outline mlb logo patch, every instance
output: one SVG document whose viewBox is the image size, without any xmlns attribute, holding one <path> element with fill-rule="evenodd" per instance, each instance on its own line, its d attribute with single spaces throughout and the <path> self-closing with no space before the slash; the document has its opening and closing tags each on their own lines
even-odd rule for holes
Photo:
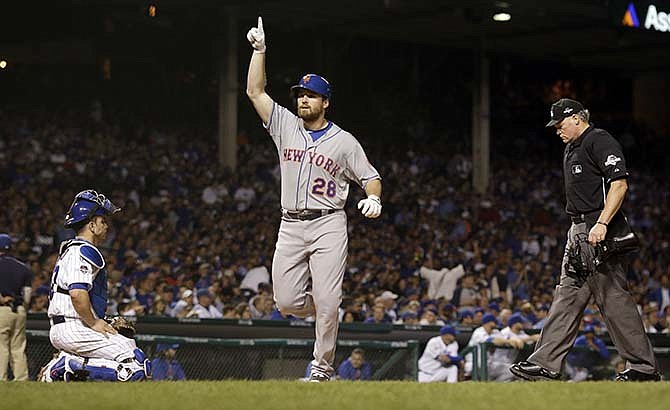
<svg viewBox="0 0 670 410">
<path fill-rule="evenodd" d="M 575 175 L 581 174 L 583 170 L 582 171 L 582 166 L 579 164 L 574 164 L 576 165 L 572 165 L 572 174 Z"/>
</svg>

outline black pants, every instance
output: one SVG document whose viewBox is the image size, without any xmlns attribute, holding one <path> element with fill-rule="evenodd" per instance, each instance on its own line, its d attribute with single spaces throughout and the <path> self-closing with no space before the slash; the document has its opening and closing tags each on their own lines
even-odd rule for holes
<svg viewBox="0 0 670 410">
<path fill-rule="evenodd" d="M 576 338 L 584 311 L 592 295 L 599 308 L 605 321 L 611 339 L 623 359 L 627 361 L 627 367 L 646 373 L 654 373 L 658 368 L 651 343 L 645 332 L 644 326 L 634 301 L 629 293 L 623 265 L 615 259 L 601 265 L 596 273 L 590 276 L 587 281 L 580 281 L 566 274 L 567 250 L 578 234 L 588 234 L 587 223 L 573 224 L 568 232 L 568 241 L 563 259 L 560 282 L 556 287 L 553 301 L 534 353 L 528 358 L 529 362 L 542 366 L 554 372 L 560 372 L 562 365 Z"/>
</svg>

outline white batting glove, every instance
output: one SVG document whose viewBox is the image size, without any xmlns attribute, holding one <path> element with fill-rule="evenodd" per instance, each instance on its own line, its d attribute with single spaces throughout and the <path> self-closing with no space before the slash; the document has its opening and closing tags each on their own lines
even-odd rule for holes
<svg viewBox="0 0 670 410">
<path fill-rule="evenodd" d="M 257 27 L 253 27 L 249 30 L 247 34 L 247 38 L 254 50 L 254 53 L 264 53 L 266 50 L 265 39 L 265 35 L 263 27 L 262 17 L 258 16 L 258 23 Z"/>
<path fill-rule="evenodd" d="M 358 202 L 358 208 L 365 217 L 370 218 L 376 218 L 380 215 L 382 210 L 382 206 L 381 201 L 379 197 L 375 195 L 369 195 L 367 198 L 363 199 Z"/>
</svg>

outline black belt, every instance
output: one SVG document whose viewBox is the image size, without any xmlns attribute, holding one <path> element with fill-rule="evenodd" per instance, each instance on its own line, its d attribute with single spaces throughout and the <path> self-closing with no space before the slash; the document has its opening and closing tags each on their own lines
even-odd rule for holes
<svg viewBox="0 0 670 410">
<path fill-rule="evenodd" d="M 285 211 L 287 210 L 282 211 L 283 216 L 289 219 L 301 220 L 303 221 L 308 220 L 310 221 L 326 215 L 331 214 L 337 211 L 336 209 L 330 209 L 326 210 L 312 210 L 290 211 Z"/>
<path fill-rule="evenodd" d="M 585 216 L 584 214 L 580 214 L 578 215 L 570 215 L 570 220 L 571 218 L 572 223 L 576 224 L 585 223 Z"/>
<path fill-rule="evenodd" d="M 64 316 L 60 315 L 58 315 L 50 318 L 52 326 L 53 325 L 65 323 L 66 320 Z"/>
</svg>

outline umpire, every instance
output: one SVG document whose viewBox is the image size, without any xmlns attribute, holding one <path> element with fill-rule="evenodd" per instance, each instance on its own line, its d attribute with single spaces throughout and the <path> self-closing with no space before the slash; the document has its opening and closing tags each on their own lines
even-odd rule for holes
<svg viewBox="0 0 670 410">
<path fill-rule="evenodd" d="M 8 364 L 11 364 L 14 380 L 21 381 L 28 380 L 28 372 L 27 359 L 25 354 L 26 342 L 26 308 L 30 298 L 32 274 L 27 266 L 7 254 L 11 246 L 11 237 L 6 234 L 0 234 L 0 381 L 6 381 Z"/>
<path fill-rule="evenodd" d="M 562 265 L 560 281 L 556 288 L 553 301 L 534 353 L 525 361 L 512 365 L 509 370 L 518 377 L 528 380 L 555 380 L 560 378 L 561 367 L 576 338 L 585 307 L 593 296 L 603 316 L 610 336 L 619 353 L 627 362 L 627 369 L 616 376 L 619 381 L 652 381 L 661 380 L 652 348 L 636 306 L 628 290 L 623 263 L 619 255 L 597 265 L 593 264 L 596 243 L 632 232 L 625 217 L 620 209 L 626 193 L 628 173 L 620 144 L 607 132 L 589 125 L 589 112 L 578 101 L 563 98 L 551 106 L 551 120 L 546 126 L 556 128 L 557 134 L 566 145 L 563 160 L 564 183 L 567 202 L 566 211 L 572 221 L 567 237 L 567 243 Z"/>
</svg>

